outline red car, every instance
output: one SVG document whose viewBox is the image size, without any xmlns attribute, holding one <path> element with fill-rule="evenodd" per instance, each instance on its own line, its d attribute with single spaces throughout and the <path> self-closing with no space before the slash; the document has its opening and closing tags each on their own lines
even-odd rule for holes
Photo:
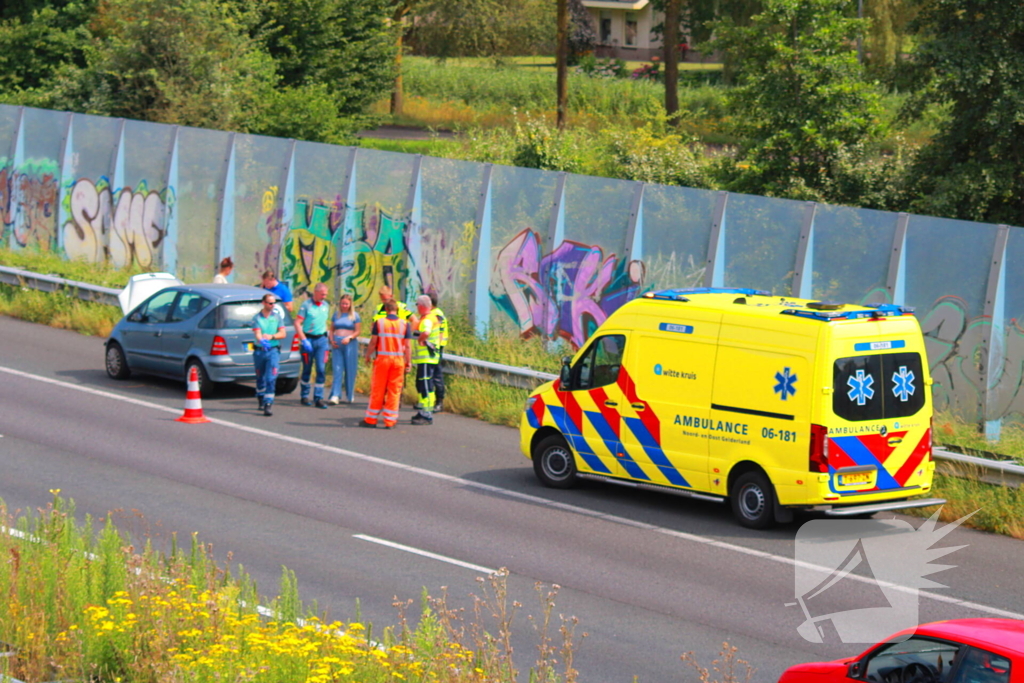
<svg viewBox="0 0 1024 683">
<path fill-rule="evenodd" d="M 870 683 L 1024 683 L 1024 621 L 992 618 L 952 620 L 921 625 L 898 633 L 857 656 L 834 661 L 803 664 L 791 667 L 782 674 L 778 683 L 850 683 L 855 680 Z"/>
</svg>

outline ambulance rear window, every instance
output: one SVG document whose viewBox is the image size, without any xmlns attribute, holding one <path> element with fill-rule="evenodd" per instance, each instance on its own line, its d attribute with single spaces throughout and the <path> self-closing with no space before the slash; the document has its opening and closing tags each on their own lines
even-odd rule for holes
<svg viewBox="0 0 1024 683">
<path fill-rule="evenodd" d="M 925 400 L 921 359 L 919 353 L 895 353 L 852 357 L 837 359 L 834 364 L 833 409 L 836 415 L 848 421 L 865 421 L 907 417 L 915 414 L 923 407 Z"/>
</svg>

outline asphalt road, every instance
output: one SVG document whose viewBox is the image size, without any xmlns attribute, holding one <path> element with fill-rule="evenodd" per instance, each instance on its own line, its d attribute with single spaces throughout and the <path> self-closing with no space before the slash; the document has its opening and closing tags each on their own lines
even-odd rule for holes
<svg viewBox="0 0 1024 683">
<path fill-rule="evenodd" d="M 656 682 L 691 677 L 678 657 L 691 650 L 708 666 L 725 640 L 757 667 L 755 681 L 772 681 L 790 664 L 855 654 L 862 646 L 806 643 L 796 632 L 804 613 L 794 603 L 794 542 L 799 523 L 762 533 L 738 528 L 724 506 L 594 483 L 564 492 L 542 488 L 518 450 L 517 431 L 446 414 L 434 426 L 372 431 L 356 428 L 363 406 L 318 410 L 298 406 L 297 394 L 280 399 L 272 419 L 258 415 L 251 388 L 236 385 L 203 405 L 213 424 L 187 425 L 173 421 L 183 408 L 184 384 L 143 377 L 115 383 L 104 374 L 102 340 L 0 317 L 0 496 L 12 509 L 45 506 L 54 487 L 76 501 L 78 511 L 104 517 L 111 510 L 122 527 L 165 543 L 173 530 L 183 537 L 195 531 L 221 556 L 243 565 L 265 594 L 275 594 L 282 565 L 296 571 L 302 595 L 342 621 L 360 616 L 379 628 L 399 620 L 394 601 L 412 600 L 414 616 L 423 587 L 434 597 L 446 590 L 451 605 L 472 611 L 474 595 L 484 595 L 479 578 L 494 568 L 509 568 L 509 597 L 522 603 L 514 623 L 517 666 L 524 671 L 535 661 L 537 637 L 527 615 L 541 616 L 535 583 L 560 585 L 554 613 L 579 617 L 578 633 L 588 632 L 575 660 L 584 682 Z M 921 621 L 1024 612 L 1024 543 L 958 528 L 941 545 L 965 545 L 942 561 L 955 567 L 932 577 L 950 587 L 929 589 L 920 598 Z M 856 608 L 870 585 L 849 580 L 828 591 L 828 611 Z"/>
</svg>

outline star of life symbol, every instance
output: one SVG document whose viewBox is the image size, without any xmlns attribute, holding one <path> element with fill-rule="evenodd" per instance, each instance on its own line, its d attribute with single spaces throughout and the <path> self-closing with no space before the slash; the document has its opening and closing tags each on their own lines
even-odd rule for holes
<svg viewBox="0 0 1024 683">
<path fill-rule="evenodd" d="M 850 401 L 856 401 L 859 406 L 865 405 L 866 401 L 872 399 L 875 391 L 872 387 L 874 380 L 872 375 L 865 375 L 864 370 L 858 369 L 854 375 L 848 378 L 847 384 L 850 389 L 847 394 Z"/>
<path fill-rule="evenodd" d="M 914 382 L 915 376 L 913 372 L 908 370 L 906 366 L 900 366 L 898 373 L 894 372 L 892 378 L 894 385 L 892 391 L 894 396 L 905 402 L 915 393 L 915 389 Z"/>
<path fill-rule="evenodd" d="M 791 374 L 791 368 L 785 367 L 783 372 L 776 372 L 774 378 L 778 382 L 774 387 L 773 391 L 780 394 L 781 399 L 785 401 L 791 395 L 795 395 L 796 391 L 794 384 L 798 378 L 796 374 Z"/>
<path fill-rule="evenodd" d="M 796 629 L 804 639 L 813 643 L 875 643 L 898 631 L 915 626 L 919 623 L 919 589 L 943 586 L 925 577 L 952 567 L 931 562 L 967 546 L 933 547 L 974 513 L 949 524 L 937 527 L 938 511 L 916 529 L 907 521 L 897 519 L 879 520 L 813 520 L 804 524 L 797 533 L 795 547 L 795 593 L 797 601 L 786 606 L 799 606 L 806 618 Z"/>
</svg>

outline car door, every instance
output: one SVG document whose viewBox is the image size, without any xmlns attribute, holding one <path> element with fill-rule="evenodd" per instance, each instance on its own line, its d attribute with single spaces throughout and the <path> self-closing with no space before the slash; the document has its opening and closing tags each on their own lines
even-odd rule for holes
<svg viewBox="0 0 1024 683">
<path fill-rule="evenodd" d="M 176 289 L 165 289 L 155 294 L 127 317 L 122 332 L 123 348 L 130 367 L 139 370 L 165 374 L 162 352 L 162 338 L 167 327 L 168 316 L 180 292 Z"/>
<path fill-rule="evenodd" d="M 168 374 L 183 373 L 185 361 L 193 345 L 197 326 L 201 319 L 200 315 L 208 309 L 211 301 L 198 293 L 185 291 L 181 293 L 170 313 L 162 337 L 161 363 Z"/>
<path fill-rule="evenodd" d="M 615 332 L 595 337 L 571 367 L 568 384 L 560 386 L 556 394 L 563 406 L 556 410 L 549 406 L 560 425 L 560 429 L 582 461 L 578 464 L 581 471 L 620 477 L 625 476 L 643 478 L 643 474 L 626 455 L 620 437 L 622 426 L 619 407 L 624 399 L 617 382 L 619 375 L 627 338 L 627 334 Z M 622 462 L 623 457 L 629 460 L 627 468 Z"/>
</svg>

